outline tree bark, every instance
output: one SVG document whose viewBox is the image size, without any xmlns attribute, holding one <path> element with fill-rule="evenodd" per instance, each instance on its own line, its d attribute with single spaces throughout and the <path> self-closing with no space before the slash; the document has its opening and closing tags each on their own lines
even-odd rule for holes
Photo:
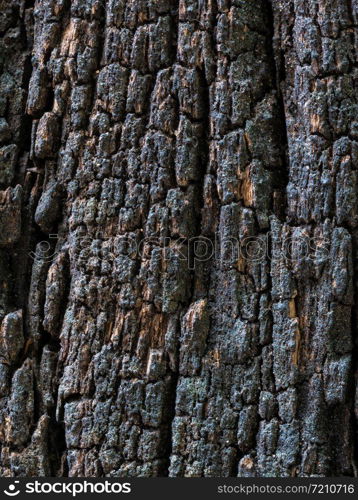
<svg viewBox="0 0 358 500">
<path fill-rule="evenodd" d="M 357 305 L 358 150 L 357 53 L 358 0 L 58 0 L 1 0 L 0 157 L 0 460 L 2 476 L 356 476 L 354 445 L 356 441 Z"/>
</svg>

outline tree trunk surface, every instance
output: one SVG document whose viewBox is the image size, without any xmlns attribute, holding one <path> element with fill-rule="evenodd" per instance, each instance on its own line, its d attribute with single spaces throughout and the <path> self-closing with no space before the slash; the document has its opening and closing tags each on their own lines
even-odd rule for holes
<svg viewBox="0 0 358 500">
<path fill-rule="evenodd" d="M 356 385 L 357 357 L 358 113 L 358 0 L 0 0 L 0 406 L 1 476 L 257 476 L 357 476 L 354 453 L 358 410 Z"/>
</svg>

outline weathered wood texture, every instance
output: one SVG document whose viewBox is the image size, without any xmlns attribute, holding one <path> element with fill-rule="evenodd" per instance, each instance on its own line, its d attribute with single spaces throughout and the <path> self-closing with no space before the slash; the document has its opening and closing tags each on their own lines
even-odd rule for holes
<svg viewBox="0 0 358 500">
<path fill-rule="evenodd" d="M 354 476 L 355 409 L 355 372 L 357 368 L 357 237 L 358 211 L 357 0 L 37 0 L 1 0 L 0 155 L 0 426 L 2 475 L 137 476 Z M 232 252 L 230 242 L 259 238 L 268 245 L 260 259 Z M 212 243 L 221 250 L 213 255 L 202 254 Z M 309 256 L 304 244 L 311 237 Z M 288 237 L 293 244 L 288 254 Z"/>
</svg>

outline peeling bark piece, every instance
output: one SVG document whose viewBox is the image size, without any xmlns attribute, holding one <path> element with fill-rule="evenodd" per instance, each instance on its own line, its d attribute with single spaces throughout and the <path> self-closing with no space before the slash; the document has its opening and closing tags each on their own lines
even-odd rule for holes
<svg viewBox="0 0 358 500">
<path fill-rule="evenodd" d="M 189 374 L 194 375 L 200 367 L 200 359 L 203 353 L 209 328 L 209 318 L 207 312 L 207 302 L 203 299 L 193 304 L 186 314 L 183 319 L 182 326 L 180 357 L 181 372 L 184 376 Z"/>
<path fill-rule="evenodd" d="M 4 118 L 0 118 L 0 143 L 1 143 L 5 142 L 11 138 L 11 131 L 9 126 L 7 122 Z"/>
<path fill-rule="evenodd" d="M 46 294 L 44 308 L 44 315 L 43 326 L 45 330 L 49 332 L 52 336 L 57 337 L 61 326 L 62 313 L 65 309 L 66 304 L 63 303 L 66 297 L 68 270 L 68 257 L 66 253 L 60 253 L 56 258 L 54 262 L 49 268 L 46 283 Z"/>
<path fill-rule="evenodd" d="M 11 364 L 15 362 L 24 345 L 23 324 L 23 315 L 22 310 L 20 310 L 6 315 L 2 322 L 0 330 L 0 356 L 2 357 Z"/>
<path fill-rule="evenodd" d="M 324 367 L 325 398 L 328 405 L 340 404 L 344 404 L 346 400 L 351 368 L 351 355 L 347 355 L 336 359 L 327 358 Z"/>
<path fill-rule="evenodd" d="M 60 183 L 55 183 L 46 188 L 42 194 L 35 212 L 35 221 L 38 226 L 46 233 L 50 233 L 54 228 L 56 221 L 59 219 L 61 207 L 62 189 Z"/>
<path fill-rule="evenodd" d="M 18 147 L 14 144 L 3 146 L 0 150 L 0 185 L 7 186 L 11 184 L 15 174 L 15 170 L 18 152 Z"/>
<path fill-rule="evenodd" d="M 29 84 L 29 90 L 27 102 L 27 113 L 31 115 L 36 115 L 42 111 L 46 107 L 48 93 L 47 86 L 47 77 L 45 69 L 35 68 L 31 76 Z"/>
<path fill-rule="evenodd" d="M 22 195 L 22 189 L 20 185 L 18 185 L 14 188 L 9 187 L 6 191 L 0 191 L 0 246 L 8 246 L 14 244 L 19 239 L 21 232 L 21 217 Z"/>
<path fill-rule="evenodd" d="M 46 112 L 40 119 L 37 126 L 35 144 L 34 148 L 35 156 L 41 159 L 54 157 L 57 153 L 58 146 L 59 142 L 59 135 L 60 131 L 58 118 L 55 113 L 50 112 Z"/>
<path fill-rule="evenodd" d="M 6 440 L 16 446 L 24 446 L 31 435 L 30 433 L 34 418 L 34 406 L 33 377 L 32 364 L 27 360 L 14 374 L 12 382 L 11 395 L 8 402 L 8 419 L 6 425 Z"/>
</svg>

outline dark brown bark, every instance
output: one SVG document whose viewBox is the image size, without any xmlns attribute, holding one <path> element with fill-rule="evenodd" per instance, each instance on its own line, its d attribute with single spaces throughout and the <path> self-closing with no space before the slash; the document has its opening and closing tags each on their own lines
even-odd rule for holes
<svg viewBox="0 0 358 500">
<path fill-rule="evenodd" d="M 0 163 L 0 430 L 2 475 L 49 476 L 356 476 L 354 457 L 357 343 L 356 313 L 358 111 L 357 107 L 357 0 L 41 0 L 33 2 L 1 0 Z"/>
</svg>

